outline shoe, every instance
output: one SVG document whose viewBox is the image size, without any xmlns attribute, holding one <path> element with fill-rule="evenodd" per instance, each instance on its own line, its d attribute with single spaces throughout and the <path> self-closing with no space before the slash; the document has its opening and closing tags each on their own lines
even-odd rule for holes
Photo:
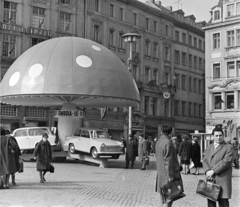
<svg viewBox="0 0 240 207">
<path fill-rule="evenodd" d="M 44 180 L 42 179 L 41 178 L 40 183 L 44 183 Z"/>
<path fill-rule="evenodd" d="M 15 180 L 14 182 L 12 182 L 13 185 L 17 185 L 16 184 Z"/>
<path fill-rule="evenodd" d="M 43 181 L 46 182 L 45 178 L 43 176 Z"/>
</svg>

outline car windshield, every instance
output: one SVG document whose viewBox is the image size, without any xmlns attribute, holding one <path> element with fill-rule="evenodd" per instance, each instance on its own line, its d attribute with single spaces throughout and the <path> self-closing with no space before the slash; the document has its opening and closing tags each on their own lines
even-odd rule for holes
<svg viewBox="0 0 240 207">
<path fill-rule="evenodd" d="M 43 135 L 44 133 L 51 134 L 52 136 L 52 132 L 47 130 L 46 128 L 38 128 L 34 129 L 29 129 L 29 134 L 30 136 L 34 136 Z"/>
<path fill-rule="evenodd" d="M 92 138 L 96 138 L 94 139 L 98 138 L 102 138 L 109 139 L 109 137 L 108 132 L 104 131 L 94 131 L 96 130 L 92 131 L 91 130 Z"/>
</svg>

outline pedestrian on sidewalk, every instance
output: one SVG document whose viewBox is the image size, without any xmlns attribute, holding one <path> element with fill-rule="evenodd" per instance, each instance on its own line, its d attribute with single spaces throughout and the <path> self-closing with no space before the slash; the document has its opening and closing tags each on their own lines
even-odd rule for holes
<svg viewBox="0 0 240 207">
<path fill-rule="evenodd" d="M 127 141 L 126 139 L 126 154 L 125 158 L 126 164 L 125 170 L 126 169 L 129 167 L 130 161 L 131 163 L 131 169 L 133 168 L 135 159 L 136 159 L 138 149 L 136 140 L 134 139 L 133 138 L 131 134 L 128 137 Z"/>
<path fill-rule="evenodd" d="M 49 134 L 45 133 L 42 135 L 42 139 L 38 144 L 34 151 L 34 158 L 37 159 L 36 166 L 38 172 L 39 170 L 40 179 L 40 183 L 42 183 L 46 182 L 45 175 L 50 169 L 50 165 L 52 161 L 52 154 L 50 142 L 48 140 L 48 135 Z"/>
<path fill-rule="evenodd" d="M 141 160 L 142 164 L 141 170 L 145 170 L 146 169 L 145 166 L 145 156 L 147 156 L 147 148 L 146 141 L 143 136 L 144 135 L 139 135 L 139 139 L 138 150 L 138 158 L 140 162 Z"/>
<path fill-rule="evenodd" d="M 219 125 L 218 125 L 213 129 L 212 134 L 214 137 L 214 142 L 210 145 L 209 145 L 205 151 L 205 155 L 203 161 L 203 166 L 207 179 L 212 179 L 217 184 L 221 186 L 221 189 L 220 194 L 218 199 L 218 203 L 219 207 L 229 207 L 229 199 L 231 198 L 232 192 L 232 158 L 233 160 L 232 146 L 224 141 L 224 133 L 221 127 L 223 126 Z M 216 202 L 213 201 L 209 199 L 207 199 L 207 206 L 210 207 L 216 207 Z"/>
<path fill-rule="evenodd" d="M 171 207 L 173 203 L 173 202 L 166 203 L 166 199 L 164 195 L 161 190 L 161 187 L 169 182 L 173 181 L 174 180 L 182 180 L 181 175 L 179 169 L 179 165 L 176 153 L 173 144 L 170 139 L 170 135 L 172 131 L 172 127 L 167 125 L 163 125 L 161 129 L 162 133 L 161 137 L 158 140 L 156 144 L 156 159 L 157 171 L 156 188 L 156 192 L 160 192 L 160 206 L 163 207 Z M 180 187 L 183 189 L 183 186 Z"/>
<path fill-rule="evenodd" d="M 189 166 L 190 162 L 190 155 L 191 151 L 192 143 L 189 139 L 190 138 L 186 135 L 182 135 L 182 140 L 184 140 L 180 143 L 179 147 L 179 151 L 178 151 L 180 158 L 181 164 L 183 169 L 183 173 L 185 174 L 189 174 L 190 172 Z"/>
<path fill-rule="evenodd" d="M 233 148 L 233 163 L 235 168 L 238 169 L 239 169 L 239 158 L 238 151 L 240 148 L 239 141 L 238 143 L 237 137 L 234 137 L 233 140 L 232 144 Z"/>
<path fill-rule="evenodd" d="M 200 145 L 198 143 L 198 139 L 197 137 L 193 137 L 193 143 L 191 149 L 191 158 L 194 164 L 195 171 L 196 172 L 192 174 L 199 175 L 199 169 L 201 166 L 201 152 Z"/>
</svg>

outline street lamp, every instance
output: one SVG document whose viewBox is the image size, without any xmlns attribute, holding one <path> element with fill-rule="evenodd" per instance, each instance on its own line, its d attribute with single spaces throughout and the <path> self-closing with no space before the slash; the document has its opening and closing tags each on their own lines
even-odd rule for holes
<svg viewBox="0 0 240 207">
<path fill-rule="evenodd" d="M 132 70 L 132 50 L 133 42 L 136 42 L 137 40 L 137 39 L 141 38 L 141 35 L 140 35 L 136 33 L 128 33 L 121 36 L 121 38 L 123 38 L 125 42 L 129 42 L 130 44 L 130 55 L 128 61 L 128 69 L 130 72 L 131 74 Z M 133 107 L 129 106 L 129 114 L 128 125 L 129 123 L 128 131 L 129 133 L 127 134 L 132 134 L 132 108 Z"/>
</svg>

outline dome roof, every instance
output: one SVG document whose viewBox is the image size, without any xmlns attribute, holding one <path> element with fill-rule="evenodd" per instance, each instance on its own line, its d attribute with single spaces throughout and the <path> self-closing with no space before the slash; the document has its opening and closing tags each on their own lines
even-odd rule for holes
<svg viewBox="0 0 240 207">
<path fill-rule="evenodd" d="M 50 106 L 61 105 L 65 103 L 73 103 L 78 106 L 101 107 L 132 106 L 140 101 L 139 92 L 136 84 L 131 74 L 128 70 L 125 65 L 115 54 L 105 47 L 97 43 L 90 40 L 77 37 L 62 37 L 51 39 L 38 44 L 32 47 L 25 52 L 14 62 L 5 75 L 1 83 L 1 102 L 16 105 L 39 106 Z"/>
</svg>

